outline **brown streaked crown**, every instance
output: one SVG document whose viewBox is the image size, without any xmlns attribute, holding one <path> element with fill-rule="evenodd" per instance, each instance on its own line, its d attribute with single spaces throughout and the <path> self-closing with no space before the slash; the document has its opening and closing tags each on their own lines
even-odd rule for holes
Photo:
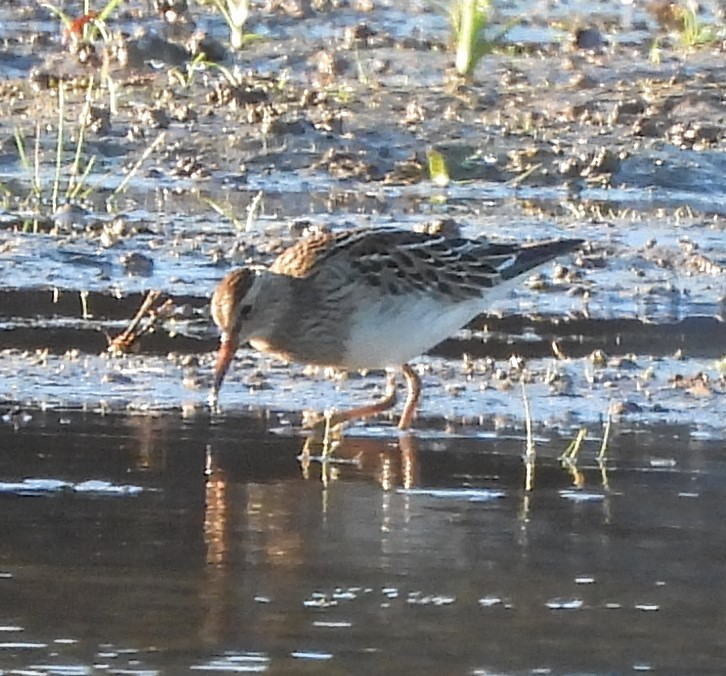
<svg viewBox="0 0 726 676">
<path fill-rule="evenodd" d="M 255 272 L 248 268 L 241 268 L 228 273 L 217 286 L 211 301 L 211 312 L 213 320 L 220 330 L 226 334 L 231 334 L 236 320 L 237 310 L 241 301 L 248 293 L 255 278 Z"/>
</svg>

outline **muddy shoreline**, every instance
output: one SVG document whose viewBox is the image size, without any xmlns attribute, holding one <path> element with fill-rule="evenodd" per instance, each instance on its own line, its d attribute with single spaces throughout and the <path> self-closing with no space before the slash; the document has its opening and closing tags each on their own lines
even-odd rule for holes
<svg viewBox="0 0 726 676">
<path fill-rule="evenodd" d="M 587 371 L 588 359 L 616 371 L 625 359 L 646 381 L 652 371 L 664 371 L 662 386 L 693 396 L 673 378 L 695 383 L 706 372 L 703 396 L 719 402 L 723 389 L 726 247 L 724 233 L 724 111 L 719 85 L 726 73 L 721 40 L 689 50 L 653 9 L 582 15 L 578 24 L 557 15 L 520 21 L 500 48 L 485 58 L 468 81 L 452 76 L 447 17 L 422 2 L 402 11 L 393 3 L 300 3 L 299 15 L 288 5 L 272 3 L 253 13 L 248 30 L 259 34 L 239 54 L 228 50 L 222 17 L 195 5 L 171 15 L 130 2 L 108 19 L 109 35 L 86 41 L 63 35 L 58 18 L 42 8 L 6 9 L 0 69 L 5 75 L 0 88 L 0 180 L 5 187 L 0 219 L 0 312 L 4 372 L 23 372 L 24 352 L 94 359 L 134 312 L 143 293 L 153 288 L 173 298 L 179 310 L 164 328 L 140 342 L 141 356 L 169 356 L 169 370 L 157 374 L 158 386 L 183 393 L 191 380 L 202 388 L 215 340 L 205 305 L 216 282 L 231 265 L 266 261 L 308 230 L 394 223 L 419 228 L 453 227 L 467 235 L 527 239 L 577 235 L 588 239 L 585 252 L 526 285 L 504 304 L 431 352 L 432 367 L 453 391 L 466 384 L 457 365 L 465 353 L 504 372 L 513 353 L 540 362 L 535 371 Z M 43 399 L 43 380 L 25 387 L 16 376 L 0 395 L 28 406 Z M 270 366 L 251 352 L 239 360 L 240 378 L 254 383 Z M 445 161 L 449 184 L 432 182 L 427 164 L 433 150 Z M 82 191 L 61 206 L 91 160 Z M 124 370 L 103 358 L 89 373 Z M 607 378 L 623 401 L 633 394 L 616 390 L 631 377 Z M 299 405 L 282 394 L 273 401 L 290 411 Z M 571 385 L 585 396 L 593 386 L 586 378 Z M 553 362 L 551 341 L 572 364 Z M 108 395 L 102 376 L 95 388 L 98 401 Z M 278 368 L 272 387 L 289 390 Z"/>
</svg>

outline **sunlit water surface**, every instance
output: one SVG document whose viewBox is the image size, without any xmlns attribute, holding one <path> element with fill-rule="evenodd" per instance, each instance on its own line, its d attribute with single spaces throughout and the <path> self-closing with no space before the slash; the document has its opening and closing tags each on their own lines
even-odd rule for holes
<svg viewBox="0 0 726 676">
<path fill-rule="evenodd" d="M 724 652 L 723 541 L 725 466 L 720 442 L 695 441 L 687 428 L 612 429 L 606 464 L 597 466 L 598 440 L 586 439 L 577 467 L 562 469 L 556 459 L 569 439 L 541 435 L 532 491 L 525 493 L 522 436 L 514 430 L 493 430 L 488 438 L 418 439 L 359 429 L 341 443 L 335 462 L 323 466 L 313 457 L 300 457 L 304 440 L 268 431 L 264 417 L 182 418 L 176 414 L 126 416 L 66 411 L 30 412 L 5 417 L 0 427 L 0 665 L 2 673 L 79 674 L 104 673 L 388 673 L 449 674 L 588 673 L 722 673 Z"/>
</svg>

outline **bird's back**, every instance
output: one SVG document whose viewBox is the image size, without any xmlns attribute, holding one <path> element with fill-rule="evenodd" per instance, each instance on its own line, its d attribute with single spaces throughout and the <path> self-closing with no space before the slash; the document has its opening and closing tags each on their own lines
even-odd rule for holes
<svg viewBox="0 0 726 676">
<path fill-rule="evenodd" d="M 271 272 L 301 279 L 316 279 L 319 283 L 335 279 L 377 290 L 383 295 L 398 296 L 423 294 L 448 298 L 452 302 L 480 297 L 485 290 L 493 287 L 512 273 L 517 274 L 537 265 L 517 264 L 527 249 L 515 244 L 494 244 L 486 241 L 444 237 L 394 228 L 366 228 L 336 233 L 321 233 L 302 240 L 281 254 L 271 266 Z M 552 253 L 541 262 L 573 247 Z"/>
</svg>

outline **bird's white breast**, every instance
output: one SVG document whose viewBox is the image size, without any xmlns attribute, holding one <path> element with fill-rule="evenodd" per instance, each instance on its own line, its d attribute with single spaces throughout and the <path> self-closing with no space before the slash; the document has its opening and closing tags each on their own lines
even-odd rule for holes
<svg viewBox="0 0 726 676">
<path fill-rule="evenodd" d="M 350 369 L 365 369 L 397 367 L 426 352 L 447 338 L 451 337 L 478 315 L 487 311 L 493 303 L 508 296 L 513 288 L 522 283 L 520 277 L 501 282 L 493 288 L 483 289 L 481 297 L 458 303 L 440 297 L 426 294 L 394 296 L 385 296 L 360 304 L 349 319 L 351 328 L 346 345 L 344 367 Z"/>
<path fill-rule="evenodd" d="M 397 367 L 422 354 L 459 330 L 482 310 L 482 301 L 477 299 L 457 304 L 447 304 L 435 298 L 423 296 L 415 298 L 405 296 L 388 298 L 379 302 L 369 303 L 355 310 L 350 320 L 350 331 L 346 345 L 344 366 L 349 369 Z"/>
</svg>

